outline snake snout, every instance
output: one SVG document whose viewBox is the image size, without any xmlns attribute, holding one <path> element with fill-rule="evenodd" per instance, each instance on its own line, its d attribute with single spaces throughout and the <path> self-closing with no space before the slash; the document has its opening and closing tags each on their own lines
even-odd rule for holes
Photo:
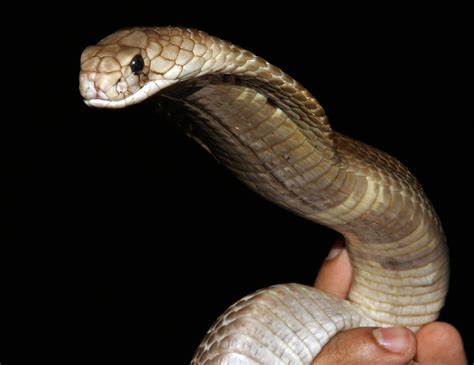
<svg viewBox="0 0 474 365">
<path fill-rule="evenodd" d="M 94 99 L 109 100 L 114 100 L 123 98 L 123 93 L 127 91 L 128 87 L 124 88 L 123 82 L 120 82 L 120 75 L 103 74 L 94 72 L 80 72 L 80 92 L 85 101 Z"/>
</svg>

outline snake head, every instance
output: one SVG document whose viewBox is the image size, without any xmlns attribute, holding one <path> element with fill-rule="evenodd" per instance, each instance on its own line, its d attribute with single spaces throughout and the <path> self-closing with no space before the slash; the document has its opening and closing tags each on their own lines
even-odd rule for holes
<svg viewBox="0 0 474 365">
<path fill-rule="evenodd" d="M 201 43 L 202 39 L 208 37 L 205 33 L 189 29 L 168 27 L 162 28 L 143 28 L 131 28 L 118 31 L 100 41 L 97 45 L 87 47 L 83 52 L 81 57 L 80 90 L 86 104 L 90 106 L 109 108 L 119 108 L 138 103 L 170 85 L 199 74 L 203 72 L 203 64 L 205 63 L 204 52 L 209 50 Z"/>
</svg>

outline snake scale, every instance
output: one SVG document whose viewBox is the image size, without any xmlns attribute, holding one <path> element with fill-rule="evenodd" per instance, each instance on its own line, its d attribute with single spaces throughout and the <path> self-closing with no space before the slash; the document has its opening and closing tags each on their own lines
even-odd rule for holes
<svg viewBox="0 0 474 365">
<path fill-rule="evenodd" d="M 198 30 L 173 27 L 136 27 L 118 31 L 84 50 L 81 58 L 80 91 L 88 106 L 106 108 L 120 108 L 141 102 L 156 94 L 173 103 L 194 120 L 185 131 L 247 186 L 267 199 L 307 219 L 334 229 L 344 235 L 353 268 L 353 281 L 348 300 L 338 299 L 311 287 L 298 284 L 275 285 L 246 296 L 227 309 L 212 326 L 195 353 L 192 364 L 310 364 L 327 342 L 338 332 L 360 326 L 406 326 L 414 330 L 435 319 L 444 303 L 449 277 L 448 253 L 444 235 L 437 216 L 416 179 L 400 162 L 383 152 L 332 130 L 323 109 L 310 92 L 283 71 L 250 52 Z"/>
</svg>

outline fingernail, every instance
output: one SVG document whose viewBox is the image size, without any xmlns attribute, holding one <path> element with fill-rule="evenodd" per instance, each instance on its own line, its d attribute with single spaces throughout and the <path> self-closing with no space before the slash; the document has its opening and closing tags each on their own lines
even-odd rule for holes
<svg viewBox="0 0 474 365">
<path fill-rule="evenodd" d="M 343 248 L 343 246 L 341 245 L 335 245 L 330 251 L 328 255 L 325 260 L 331 260 L 335 258 L 342 252 Z"/>
<path fill-rule="evenodd" d="M 377 342 L 383 347 L 389 351 L 396 353 L 402 353 L 406 351 L 410 345 L 410 338 L 409 329 L 402 327 L 397 327 L 393 328 L 379 328 L 374 330 L 373 334 Z"/>
</svg>

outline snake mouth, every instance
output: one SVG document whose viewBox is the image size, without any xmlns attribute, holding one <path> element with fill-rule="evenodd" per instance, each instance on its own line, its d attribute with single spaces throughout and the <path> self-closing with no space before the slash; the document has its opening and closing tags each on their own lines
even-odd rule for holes
<svg viewBox="0 0 474 365">
<path fill-rule="evenodd" d="M 158 79 L 156 80 L 150 81 L 133 94 L 119 100 L 111 100 L 96 98 L 87 99 L 87 95 L 84 101 L 85 104 L 92 107 L 101 108 L 117 109 L 122 108 L 139 103 L 169 86 L 177 81 L 162 79 Z"/>
</svg>

